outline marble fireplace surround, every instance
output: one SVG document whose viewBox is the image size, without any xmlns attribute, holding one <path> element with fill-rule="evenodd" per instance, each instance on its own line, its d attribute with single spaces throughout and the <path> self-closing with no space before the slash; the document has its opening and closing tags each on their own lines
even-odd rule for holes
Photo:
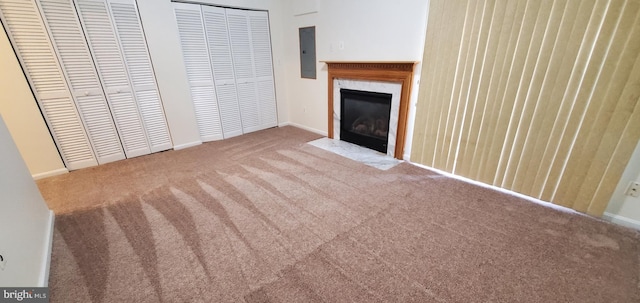
<svg viewBox="0 0 640 303">
<path fill-rule="evenodd" d="M 358 62 L 336 61 L 324 61 L 328 66 L 328 137 L 338 139 L 339 135 L 340 103 L 340 88 L 379 92 L 392 94 L 392 108 L 390 122 L 390 141 L 393 141 L 392 133 L 395 133 L 395 141 L 388 144 L 389 149 L 388 154 L 398 159 L 402 159 L 406 135 L 407 120 L 414 67 L 417 62 Z M 393 126 L 397 120 L 397 127 Z"/>
</svg>

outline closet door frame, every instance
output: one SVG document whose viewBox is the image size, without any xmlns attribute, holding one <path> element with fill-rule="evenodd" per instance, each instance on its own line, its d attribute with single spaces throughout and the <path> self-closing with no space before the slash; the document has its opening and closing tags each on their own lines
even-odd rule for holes
<svg viewBox="0 0 640 303">
<path fill-rule="evenodd" d="M 27 64 L 22 57 L 19 50 L 16 46 L 17 44 L 10 28 L 8 28 L 7 21 L 1 9 L 0 12 L 0 18 L 4 29 L 11 43 L 14 53 L 19 61 L 24 74 L 28 82 L 33 95 L 37 102 L 40 111 L 45 121 L 60 156 L 68 170 L 73 170 L 96 166 L 98 163 L 95 151 L 86 129 L 84 121 L 78 111 L 77 104 L 69 85 L 68 80 L 61 64 L 60 59 L 57 54 L 45 23 L 42 17 L 42 13 L 38 4 L 35 0 L 29 0 L 31 4 L 35 7 L 40 18 L 40 25 L 45 34 L 49 47 L 53 55 L 58 72 L 62 75 L 62 79 L 66 88 L 65 93 L 59 94 L 51 94 L 52 98 L 68 97 L 72 103 L 74 108 L 73 112 L 76 119 L 80 122 L 84 142 L 85 140 L 93 159 L 73 163 L 66 157 L 62 149 L 62 144 L 58 138 L 52 122 L 46 113 L 45 105 L 41 99 L 46 99 L 44 95 L 38 92 L 36 88 L 33 80 L 30 74 L 26 68 Z"/>
</svg>

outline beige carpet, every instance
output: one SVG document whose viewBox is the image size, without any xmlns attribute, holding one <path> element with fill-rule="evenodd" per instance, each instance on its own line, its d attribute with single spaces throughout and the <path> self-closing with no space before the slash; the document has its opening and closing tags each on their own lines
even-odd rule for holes
<svg viewBox="0 0 640 303">
<path fill-rule="evenodd" d="M 50 280 L 51 302 L 601 302 L 640 302 L 640 238 L 636 232 L 583 216 L 560 212 L 494 191 L 461 182 L 404 163 L 387 171 L 381 171 L 305 144 L 319 136 L 290 127 L 264 131 L 179 151 L 172 151 L 114 163 L 39 181 L 39 187 L 57 215 Z"/>
</svg>

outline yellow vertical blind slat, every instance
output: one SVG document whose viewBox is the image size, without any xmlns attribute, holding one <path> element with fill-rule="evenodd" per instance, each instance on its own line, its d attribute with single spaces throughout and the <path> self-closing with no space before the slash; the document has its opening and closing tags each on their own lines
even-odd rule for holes
<svg viewBox="0 0 640 303">
<path fill-rule="evenodd" d="M 416 162 L 596 215 L 601 215 L 640 137 L 639 97 L 640 93 L 640 0 L 516 0 L 454 1 L 432 0 L 430 6 L 429 17 L 411 158 Z"/>
<path fill-rule="evenodd" d="M 442 7 L 446 4 L 446 0 L 433 0 L 430 5 L 432 9 L 439 13 L 430 14 L 428 19 L 427 28 L 433 28 L 434 35 L 442 35 L 446 30 L 446 23 L 442 18 L 446 10 Z M 431 111 L 420 117 L 416 117 L 414 124 L 415 135 L 422 138 L 428 138 L 430 142 L 437 136 L 437 132 L 428 123 L 434 119 L 435 111 Z M 425 85 L 418 87 L 420 94 L 429 94 L 429 99 L 434 99 L 435 93 L 435 89 L 431 89 L 425 92 L 421 90 L 425 87 L 436 88 L 436 83 L 437 77 L 426 74 L 424 70 L 421 73 L 421 82 Z M 427 149 L 422 146 L 412 149 L 412 151 L 420 152 L 420 154 L 414 156 L 423 159 L 429 159 L 429 165 L 433 165 L 432 161 L 433 149 Z M 438 50 L 442 45 L 438 45 L 433 43 L 425 45 L 424 54 L 431 57 L 438 57 L 442 53 Z"/>
<path fill-rule="evenodd" d="M 559 92 L 558 88 L 563 86 L 556 81 L 569 78 L 560 74 L 563 66 L 569 63 L 572 55 L 567 47 L 572 36 L 572 26 L 567 26 L 575 23 L 580 1 L 557 1 L 554 5 L 551 18 L 553 22 L 548 26 L 549 32 L 545 40 L 544 54 L 540 59 L 540 64 L 546 64 L 546 71 L 537 73 L 536 78 L 537 82 L 532 84 L 535 91 L 531 101 L 534 107 L 527 131 L 523 139 L 522 154 L 516 167 L 512 186 L 515 191 L 524 192 L 533 191 L 533 184 L 536 174 L 531 172 L 536 170 L 546 144 L 546 139 L 551 130 L 549 120 L 559 107 L 560 102 L 550 102 L 552 94 Z"/>
<path fill-rule="evenodd" d="M 503 57 L 504 62 L 501 70 L 495 71 L 500 75 L 500 79 L 497 85 L 495 94 L 490 101 L 494 103 L 493 110 L 489 116 L 486 130 L 487 134 L 486 142 L 480 159 L 479 180 L 489 184 L 493 184 L 498 160 L 495 153 L 500 152 L 494 142 L 501 140 L 506 130 L 503 126 L 504 117 L 501 117 L 501 113 L 507 109 L 509 105 L 514 105 L 510 102 L 506 102 L 504 97 L 507 92 L 507 84 L 510 78 L 515 56 L 513 55 L 517 48 L 519 35 L 522 28 L 524 16 L 526 12 L 527 3 L 522 1 L 512 1 L 517 3 L 516 10 Z"/>
<path fill-rule="evenodd" d="M 540 5 L 535 12 L 531 12 L 531 22 L 524 21 L 525 25 L 533 24 L 528 30 L 528 35 L 521 33 L 518 43 L 522 47 L 521 52 L 514 55 L 518 57 L 518 64 L 519 68 L 513 70 L 515 81 L 508 84 L 509 88 L 514 88 L 511 95 L 507 96 L 508 100 L 515 99 L 515 104 L 510 112 L 505 112 L 504 115 L 508 120 L 506 127 L 506 136 L 504 146 L 501 151 L 498 164 L 498 169 L 494 183 L 504 187 L 509 186 L 507 183 L 513 180 L 506 179 L 508 176 L 507 171 L 511 162 L 517 162 L 519 158 L 518 156 L 521 150 L 518 151 L 515 140 L 519 130 L 521 133 L 524 128 L 519 127 L 525 117 L 528 109 L 527 105 L 531 104 L 531 98 L 527 95 L 531 87 L 532 79 L 538 68 L 542 68 L 543 64 L 538 63 L 538 59 L 540 52 L 544 49 L 540 47 L 549 21 L 553 1 L 534 1 Z"/>
<path fill-rule="evenodd" d="M 599 87 L 606 87 L 610 79 L 611 74 L 603 70 L 606 60 L 617 65 L 619 52 L 608 54 L 607 50 L 612 46 L 614 35 L 612 34 L 619 18 L 621 6 L 617 3 L 612 6 L 613 2 L 625 2 L 623 1 L 598 1 L 605 4 L 605 8 L 597 12 L 597 18 L 592 27 L 593 41 L 589 46 L 590 50 L 586 70 L 582 75 L 582 79 L 577 85 L 577 92 L 572 110 L 564 131 L 563 137 L 557 153 L 565 156 L 561 158 L 557 155 L 551 181 L 559 183 L 554 187 L 549 187 L 543 194 L 544 199 L 556 200 L 559 205 L 571 206 L 576 192 L 579 188 L 569 188 L 575 184 L 574 180 L 584 178 L 584 169 L 588 164 L 593 150 L 598 145 L 588 145 L 587 138 L 592 130 L 596 136 L 601 132 L 597 129 L 593 129 L 599 106 L 606 101 L 599 94 L 593 95 L 599 91 Z M 599 128 L 605 125 L 598 125 Z M 576 163 L 583 163 L 577 166 Z"/>
<path fill-rule="evenodd" d="M 462 135 L 459 140 L 461 144 L 458 157 L 467 157 L 477 149 L 477 139 L 483 115 L 486 109 L 486 91 L 491 79 L 491 70 L 495 63 L 495 58 L 494 54 L 499 43 L 497 43 L 502 26 L 502 21 L 505 11 L 505 6 L 496 6 L 494 1 L 488 1 L 485 4 L 485 12 L 482 19 L 482 29 L 478 37 L 478 45 L 477 54 L 474 60 L 480 60 L 481 64 L 475 64 L 474 74 L 469 87 L 469 91 L 470 95 L 468 99 L 465 124 L 462 129 Z M 454 169 L 459 170 L 462 174 L 470 172 L 471 161 L 462 163 Z"/>
<path fill-rule="evenodd" d="M 460 80 L 458 71 L 460 63 L 460 55 L 468 38 L 468 21 L 473 18 L 472 8 L 477 2 L 454 1 L 461 16 L 464 11 L 464 18 L 459 18 L 455 24 L 453 36 L 461 36 L 452 44 L 451 44 L 444 55 L 448 59 L 444 62 L 447 63 L 447 78 L 452 78 L 452 81 L 444 81 L 441 77 L 440 82 L 445 85 L 443 90 L 441 86 L 439 97 L 440 101 L 446 99 L 452 101 L 449 103 L 443 103 L 438 124 L 438 134 L 437 151 L 434 161 L 438 167 L 447 168 L 447 157 L 449 156 L 451 139 L 452 119 L 456 97 L 453 95 L 458 91 L 453 89 L 456 82 Z"/>
<path fill-rule="evenodd" d="M 574 3 L 578 2 L 579 4 L 575 21 L 572 26 L 568 23 L 564 24 L 565 28 L 572 27 L 569 36 L 563 38 L 568 40 L 566 48 L 562 53 L 558 52 L 558 56 L 562 56 L 562 60 L 559 67 L 557 77 L 554 82 L 549 83 L 551 94 L 549 98 L 551 105 L 546 111 L 538 114 L 544 116 L 541 127 L 538 131 L 539 135 L 539 140 L 534 148 L 533 157 L 531 161 L 533 166 L 530 172 L 530 177 L 535 177 L 532 179 L 527 179 L 532 188 L 528 191 L 537 197 L 541 196 L 553 159 L 555 144 L 559 140 L 557 137 L 559 132 L 560 126 L 556 127 L 562 123 L 566 112 L 565 108 L 569 106 L 570 102 L 561 102 L 556 100 L 568 100 L 565 95 L 572 79 L 572 73 L 574 69 L 580 70 L 585 68 L 577 64 L 581 46 L 585 38 L 586 30 L 594 8 L 595 1 L 570 1 L 569 6 Z"/>
<path fill-rule="evenodd" d="M 441 108 L 442 103 L 434 103 L 434 110 L 429 118 L 426 122 L 425 120 L 427 136 L 435 145 L 433 148 L 423 148 L 424 152 L 423 157 L 429 161 L 430 165 L 435 165 L 435 158 L 436 150 L 441 146 L 437 144 L 440 134 Z M 458 12 L 453 19 L 449 19 L 450 23 L 445 18 L 449 18 L 449 16 L 443 16 L 440 21 L 442 26 L 441 30 L 433 34 L 435 40 L 442 40 L 447 36 L 452 36 L 457 29 L 457 24 L 459 24 L 464 17 L 464 13 Z M 447 54 L 454 49 L 448 44 L 443 43 L 433 45 L 438 45 L 434 57 L 442 59 L 434 62 L 433 66 L 444 73 L 448 74 L 450 67 L 454 64 L 449 64 Z M 445 83 L 439 75 L 432 74 L 424 78 L 430 78 L 433 84 L 428 91 L 423 92 L 430 95 L 433 100 L 438 100 L 442 98 L 442 92 L 445 90 L 440 87 Z M 442 8 L 442 13 L 453 10 L 454 11 L 459 10 L 462 2 L 441 0 L 439 1 L 433 1 L 431 4 L 435 9 L 439 3 Z M 459 41 L 458 39 L 451 42 L 455 43 Z"/>
<path fill-rule="evenodd" d="M 516 9 L 518 6 L 525 7 L 516 1 L 510 1 L 505 5 L 497 4 L 498 7 L 504 7 L 505 10 L 497 42 L 492 42 L 496 45 L 495 51 L 487 56 L 487 58 L 494 57 L 494 64 L 489 75 L 486 75 L 488 84 L 486 88 L 486 93 L 479 93 L 484 95 L 485 104 L 485 108 L 481 115 L 481 120 L 478 131 L 478 135 L 475 142 L 476 146 L 472 156 L 470 168 L 466 175 L 484 182 L 488 179 L 481 174 L 488 147 L 487 143 L 491 141 L 492 135 L 495 128 L 495 119 L 493 118 L 499 110 L 499 106 L 498 102 L 493 102 L 497 97 L 502 86 L 504 73 L 498 72 L 504 69 L 508 57 L 507 52 L 511 43 L 512 31 L 517 23 L 517 18 L 516 13 L 521 10 Z"/>
</svg>

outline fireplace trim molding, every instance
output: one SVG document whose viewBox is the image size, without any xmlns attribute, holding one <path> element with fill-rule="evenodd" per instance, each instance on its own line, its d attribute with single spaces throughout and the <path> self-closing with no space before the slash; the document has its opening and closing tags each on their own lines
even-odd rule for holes
<svg viewBox="0 0 640 303">
<path fill-rule="evenodd" d="M 390 62 L 365 62 L 343 61 L 322 61 L 328 65 L 328 137 L 334 139 L 333 113 L 334 105 L 333 95 L 334 85 L 334 80 L 339 79 L 376 81 L 400 83 L 401 87 L 398 122 L 395 146 L 394 157 L 398 159 L 402 159 L 406 136 L 407 121 L 414 69 L 417 62 L 412 61 Z"/>
</svg>

